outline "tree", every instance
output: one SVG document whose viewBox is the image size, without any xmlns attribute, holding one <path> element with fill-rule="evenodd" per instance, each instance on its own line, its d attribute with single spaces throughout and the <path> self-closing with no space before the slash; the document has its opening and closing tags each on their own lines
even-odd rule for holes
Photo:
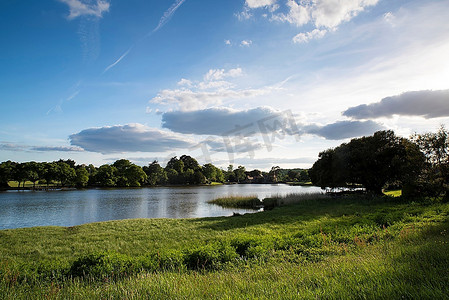
<svg viewBox="0 0 449 300">
<path fill-rule="evenodd" d="M 240 165 L 237 169 L 234 170 L 234 175 L 237 182 L 240 183 L 240 182 L 245 180 L 246 179 L 245 170 L 246 172 L 245 167 Z"/>
<path fill-rule="evenodd" d="M 113 165 L 116 169 L 116 183 L 118 186 L 122 186 L 126 187 L 130 186 L 137 187 L 141 185 L 147 178 L 147 176 L 140 166 L 138 166 L 125 159 L 121 159 L 116 161 Z"/>
<path fill-rule="evenodd" d="M 308 170 L 301 170 L 297 176 L 298 180 L 301 182 L 310 182 L 310 178 Z"/>
<path fill-rule="evenodd" d="M 72 184 L 76 178 L 76 174 L 75 169 L 71 167 L 68 163 L 61 161 L 59 161 L 55 164 L 57 164 L 57 179 L 60 183 L 62 187 L 63 187 L 68 184 Z"/>
<path fill-rule="evenodd" d="M 76 173 L 76 177 L 75 182 L 76 186 L 80 188 L 84 187 L 88 184 L 89 180 L 89 173 L 86 168 L 87 167 L 81 166 L 77 168 Z"/>
<path fill-rule="evenodd" d="M 199 164 L 196 159 L 195 159 L 190 156 L 186 155 L 182 155 L 179 160 L 183 162 L 184 169 L 191 169 L 194 171 L 201 170 L 201 166 Z"/>
<path fill-rule="evenodd" d="M 437 197 L 446 195 L 448 198 L 449 182 L 449 131 L 442 125 L 436 133 L 431 133 L 417 134 L 413 135 L 411 139 L 419 148 L 425 156 L 425 163 L 423 171 L 421 175 L 420 185 L 424 189 L 426 194 Z"/>
<path fill-rule="evenodd" d="M 127 167 L 126 171 L 125 175 L 127 179 L 128 186 L 137 187 L 141 186 L 147 179 L 147 175 L 146 174 L 142 169 L 141 167 L 134 164 L 132 164 L 128 169 Z"/>
<path fill-rule="evenodd" d="M 180 176 L 176 170 L 171 168 L 167 168 L 169 169 L 165 169 L 167 175 L 168 181 L 170 184 L 174 184 L 178 183 L 178 177 Z"/>
<path fill-rule="evenodd" d="M 336 148 L 327 150 L 319 154 L 319 159 L 310 170 L 309 174 L 313 183 L 322 187 L 344 187 L 354 184 L 361 184 L 365 187 L 367 191 L 377 194 L 381 194 L 383 186 L 389 182 L 401 181 L 404 177 L 404 164 L 407 164 L 408 157 L 404 139 L 396 136 L 393 131 L 378 131 L 372 136 L 353 139 L 347 144 L 343 144 Z"/>
<path fill-rule="evenodd" d="M 9 160 L 0 164 L 0 189 L 5 188 L 9 188 L 9 186 L 8 182 L 13 179 L 13 175 L 16 164 L 16 163 L 13 162 Z"/>
<path fill-rule="evenodd" d="M 56 180 L 57 180 L 58 172 L 58 168 L 57 164 L 53 162 L 51 163 L 47 163 L 49 162 L 45 163 L 44 162 L 43 169 L 42 179 L 44 179 L 47 185 L 47 190 L 48 188 L 50 183 L 51 183 Z"/>
<path fill-rule="evenodd" d="M 229 165 L 226 172 L 225 173 L 225 180 L 229 182 L 236 182 L 237 180 L 235 176 L 234 170 L 233 169 L 233 165 Z"/>
<path fill-rule="evenodd" d="M 269 174 L 269 178 L 271 182 L 278 182 L 278 174 L 280 170 L 280 167 L 278 166 L 273 166 L 270 171 Z"/>
<path fill-rule="evenodd" d="M 26 175 L 25 165 L 24 163 L 21 163 L 17 164 L 13 171 L 12 175 L 11 173 L 13 180 L 18 182 L 18 187 L 20 188 L 21 183 L 23 182 L 23 187 L 25 187 Z"/>
<path fill-rule="evenodd" d="M 169 169 L 173 169 L 179 173 L 177 174 L 182 174 L 184 171 L 184 165 L 183 161 L 179 160 L 176 156 L 172 158 L 171 158 L 167 164 L 165 168 L 166 170 Z"/>
<path fill-rule="evenodd" d="M 166 172 L 159 164 L 157 160 L 154 160 L 148 167 L 146 166 L 143 167 L 143 171 L 146 173 L 147 177 L 147 181 L 149 185 L 152 185 L 163 184 L 167 182 L 167 176 Z"/>
<path fill-rule="evenodd" d="M 224 176 L 223 171 L 212 164 L 210 163 L 206 164 L 202 167 L 202 172 L 204 175 L 207 181 L 212 182 L 223 182 L 224 180 Z"/>
<path fill-rule="evenodd" d="M 38 163 L 33 161 L 31 162 L 27 162 L 23 164 L 23 168 L 25 179 L 26 180 L 33 182 L 33 189 L 35 188 L 36 180 L 37 182 L 40 178 L 42 174 L 42 165 Z"/>
<path fill-rule="evenodd" d="M 105 164 L 98 168 L 95 180 L 100 186 L 111 187 L 115 186 L 117 181 L 116 172 L 117 174 L 117 169 L 111 165 Z"/>
</svg>

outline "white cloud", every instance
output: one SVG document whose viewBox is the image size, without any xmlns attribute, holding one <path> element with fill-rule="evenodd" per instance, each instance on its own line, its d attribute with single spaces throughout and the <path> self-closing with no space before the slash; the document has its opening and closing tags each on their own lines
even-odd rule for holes
<svg viewBox="0 0 449 300">
<path fill-rule="evenodd" d="M 250 19 L 253 15 L 249 12 L 249 8 L 245 7 L 243 11 L 235 14 L 235 16 L 240 20 L 238 21 L 242 21 Z"/>
<path fill-rule="evenodd" d="M 68 5 L 70 10 L 70 15 L 69 13 L 68 19 L 74 19 L 81 16 L 92 16 L 101 18 L 104 12 L 109 12 L 110 3 L 105 0 L 98 0 L 93 4 L 88 3 L 87 1 L 79 0 L 59 0 L 59 1 Z"/>
<path fill-rule="evenodd" d="M 188 80 L 189 79 L 182 78 L 177 84 L 177 85 L 182 86 L 188 86 L 188 87 L 192 86 L 192 81 Z"/>
<path fill-rule="evenodd" d="M 170 90 L 168 89 L 160 91 L 157 96 L 151 99 L 150 102 L 153 103 L 168 105 L 173 105 L 178 108 L 185 111 L 190 110 L 202 109 L 206 107 L 220 105 L 224 99 L 242 99 L 254 97 L 266 94 L 270 92 L 273 89 L 269 87 L 268 88 L 235 90 L 229 89 L 222 89 L 214 91 L 196 91 L 189 89 L 180 89 Z"/>
<path fill-rule="evenodd" d="M 316 29 L 309 32 L 319 31 L 322 35 L 312 37 L 304 33 L 300 33 L 294 37 L 295 42 L 304 42 L 316 37 L 322 37 L 326 31 L 336 30 L 341 23 L 349 21 L 363 11 L 368 7 L 376 5 L 379 0 L 316 0 L 310 1 L 284 0 L 283 4 L 286 6 L 287 12 L 277 12 L 279 8 L 275 1 L 266 1 L 271 3 L 264 6 L 264 1 L 256 1 L 249 5 L 247 0 L 244 8 L 250 13 L 250 9 L 263 7 L 271 13 L 271 20 L 276 21 L 285 22 L 300 27 L 307 25 L 312 25 Z"/>
<path fill-rule="evenodd" d="M 323 37 L 327 32 L 327 30 L 323 30 L 315 29 L 313 31 L 304 33 L 300 33 L 293 37 L 293 42 L 296 43 L 306 43 L 313 39 L 319 39 Z"/>
<path fill-rule="evenodd" d="M 246 0 L 245 3 L 247 7 L 252 8 L 257 8 L 271 6 L 275 4 L 277 0 Z"/>
<path fill-rule="evenodd" d="M 141 124 L 135 123 L 136 124 L 119 125 L 85 129 L 78 133 L 71 135 L 69 138 L 72 145 L 80 147 L 87 151 L 103 153 L 138 152 L 160 152 L 169 151 L 173 149 L 187 149 L 195 144 L 188 140 L 185 136 L 181 136 L 173 133 L 157 129 L 151 128 Z"/>
<path fill-rule="evenodd" d="M 241 76 L 243 72 L 241 68 L 235 68 L 227 71 L 224 69 L 210 69 L 203 77 L 205 81 L 212 81 L 221 80 L 227 78 L 233 78 Z"/>
<path fill-rule="evenodd" d="M 373 6 L 377 4 L 379 0 L 319 0 L 321 1 L 316 1 L 312 7 L 311 15 L 315 25 L 318 27 L 334 28 L 343 22 L 349 21 L 350 20 L 361 12 L 365 10 L 366 7 Z"/>
<path fill-rule="evenodd" d="M 224 41 L 225 45 L 232 45 L 231 41 L 230 40 L 226 40 Z"/>
<path fill-rule="evenodd" d="M 240 44 L 241 46 L 248 47 L 252 45 L 252 41 L 250 40 L 242 40 Z"/>
<path fill-rule="evenodd" d="M 310 20 L 311 19 L 310 12 L 311 8 L 308 6 L 298 4 L 296 1 L 292 0 L 288 0 L 287 3 L 288 8 L 289 6 L 289 10 L 288 14 L 281 13 L 276 15 L 273 15 L 272 19 L 293 24 L 294 24 L 299 27 L 300 26 L 307 24 Z"/>
<path fill-rule="evenodd" d="M 237 99 L 242 99 L 254 97 L 267 94 L 277 87 L 264 87 L 257 89 L 235 89 L 233 83 L 227 80 L 234 79 L 243 75 L 243 70 L 240 68 L 228 69 L 211 69 L 203 76 L 203 80 L 194 82 L 183 78 L 178 84 L 182 82 L 183 88 L 161 90 L 157 95 L 150 100 L 150 103 L 153 103 L 172 106 L 175 109 L 179 109 L 184 111 L 191 110 L 203 109 L 207 107 L 221 105 L 224 100 Z"/>
</svg>

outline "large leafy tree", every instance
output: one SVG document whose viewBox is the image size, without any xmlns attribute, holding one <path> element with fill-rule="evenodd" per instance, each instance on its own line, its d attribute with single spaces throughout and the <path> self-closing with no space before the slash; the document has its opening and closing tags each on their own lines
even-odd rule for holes
<svg viewBox="0 0 449 300">
<path fill-rule="evenodd" d="M 62 187 L 68 185 L 73 184 L 76 178 L 76 172 L 74 168 L 69 164 L 61 160 L 56 163 L 57 165 L 57 179 L 60 183 Z"/>
<path fill-rule="evenodd" d="M 15 167 L 17 164 L 16 163 L 9 160 L 0 164 L 0 189 L 3 188 L 8 188 L 9 186 L 8 182 L 13 179 L 13 175 Z"/>
<path fill-rule="evenodd" d="M 383 188 L 386 183 L 398 181 L 404 181 L 407 166 L 408 172 L 419 169 L 419 164 L 414 165 L 409 163 L 409 158 L 407 145 L 403 138 L 397 137 L 394 132 L 390 131 L 378 131 L 371 136 L 353 139 L 347 144 L 343 144 L 334 149 L 330 149 L 320 153 L 318 161 L 314 164 L 309 173 L 313 183 L 322 187 L 344 187 L 353 184 L 361 184 L 369 191 L 376 194 L 381 194 Z"/>
<path fill-rule="evenodd" d="M 81 166 L 76 169 L 76 176 L 75 183 L 77 187 L 81 188 L 87 186 L 87 185 L 89 181 L 89 173 L 85 166 Z"/>
<path fill-rule="evenodd" d="M 212 164 L 210 163 L 206 164 L 202 167 L 202 175 L 203 173 L 205 177 L 208 182 L 223 182 L 224 180 L 224 176 L 223 171 Z"/>
<path fill-rule="evenodd" d="M 25 175 L 25 179 L 29 181 L 33 182 L 33 188 L 35 188 L 36 182 L 42 177 L 43 171 L 43 167 L 41 163 L 36 163 L 38 162 L 30 161 L 32 162 L 27 162 L 23 164 L 23 170 Z"/>
<path fill-rule="evenodd" d="M 150 166 L 144 166 L 143 169 L 147 176 L 147 181 L 149 185 L 154 185 L 163 184 L 167 182 L 167 176 L 166 172 L 159 164 L 157 160 L 154 160 L 153 162 L 148 165 Z"/>
<path fill-rule="evenodd" d="M 147 180 L 147 176 L 140 166 L 138 166 L 125 159 L 121 159 L 116 161 L 113 165 L 116 169 L 117 185 L 126 187 L 131 186 L 135 187 L 139 186 Z"/>
<path fill-rule="evenodd" d="M 104 164 L 98 168 L 97 172 L 95 176 L 95 180 L 98 185 L 108 187 L 112 187 L 116 185 L 117 179 L 116 175 L 117 171 L 117 168 L 108 164 Z"/>
<path fill-rule="evenodd" d="M 442 125 L 437 132 L 433 133 L 416 134 L 412 136 L 412 140 L 424 154 L 425 158 L 425 162 L 424 169 L 421 175 L 419 184 L 426 194 L 433 196 L 444 196 L 449 197 L 448 190 L 449 192 L 449 131 Z"/>
</svg>

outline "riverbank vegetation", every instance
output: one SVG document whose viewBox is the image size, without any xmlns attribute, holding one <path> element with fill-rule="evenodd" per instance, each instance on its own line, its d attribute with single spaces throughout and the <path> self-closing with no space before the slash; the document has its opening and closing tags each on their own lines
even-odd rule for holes
<svg viewBox="0 0 449 300">
<path fill-rule="evenodd" d="M 110 298 L 194 299 L 203 298 L 230 299 L 252 299 L 343 298 L 348 299 L 373 298 L 380 299 L 403 298 L 445 298 L 449 292 L 447 282 L 449 278 L 449 204 L 433 199 L 410 200 L 400 197 L 352 196 L 309 200 L 259 213 L 239 216 L 196 219 L 144 219 L 103 222 L 71 227 L 38 227 L 0 231 L 0 298 L 28 299 L 33 298 L 63 299 Z"/>
<path fill-rule="evenodd" d="M 105 164 L 98 167 L 91 165 L 78 165 L 72 160 L 61 160 L 53 162 L 31 162 L 19 163 L 7 161 L 0 164 L 0 189 L 49 189 L 69 187 L 85 188 L 90 187 L 133 187 L 167 185 L 191 185 L 229 183 L 269 183 L 310 181 L 307 170 L 297 169 L 281 169 L 277 167 L 273 167 L 270 172 L 263 172 L 259 170 L 246 171 L 245 167 L 241 166 L 234 168 L 231 164 L 226 171 L 208 163 L 202 166 L 191 156 L 183 155 L 179 158 L 175 157 L 170 159 L 164 168 L 155 160 L 147 166 L 140 167 L 125 159 L 120 159 L 111 164 Z"/>
<path fill-rule="evenodd" d="M 256 196 L 258 195 L 248 196 L 237 196 L 229 195 L 231 196 L 222 197 L 218 198 L 208 201 L 208 203 L 230 208 L 241 208 L 258 209 L 262 207 L 262 201 Z"/>
<path fill-rule="evenodd" d="M 226 197 L 222 197 L 208 201 L 208 203 L 218 205 L 223 207 L 232 208 L 241 208 L 258 209 L 262 208 L 267 209 L 272 209 L 276 207 L 295 204 L 305 201 L 312 200 L 317 200 L 321 199 L 328 198 L 328 195 L 323 193 L 302 193 L 300 194 L 291 194 L 267 197 L 261 200 L 255 195 L 251 196 L 237 196 L 231 195 Z"/>
</svg>

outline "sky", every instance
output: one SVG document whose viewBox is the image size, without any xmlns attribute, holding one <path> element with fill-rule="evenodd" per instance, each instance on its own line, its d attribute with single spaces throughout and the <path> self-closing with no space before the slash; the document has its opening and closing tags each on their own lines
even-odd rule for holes
<svg viewBox="0 0 449 300">
<path fill-rule="evenodd" d="M 0 161 L 50 161 L 71 158 L 78 163 L 100 165 L 124 158 L 143 166 L 157 159 L 163 166 L 172 156 L 191 155 L 202 164 L 211 162 L 220 167 L 243 165 L 248 169 L 268 170 L 275 165 L 284 168 L 308 168 L 316 161 L 320 152 L 361 136 L 370 135 L 379 130 L 394 130 L 397 135 L 407 137 L 414 133 L 435 132 L 442 125 L 449 125 L 449 0 L 394 0 L 235 0 L 217 1 L 195 0 L 61 0 L 18 1 L 0 1 Z"/>
</svg>

